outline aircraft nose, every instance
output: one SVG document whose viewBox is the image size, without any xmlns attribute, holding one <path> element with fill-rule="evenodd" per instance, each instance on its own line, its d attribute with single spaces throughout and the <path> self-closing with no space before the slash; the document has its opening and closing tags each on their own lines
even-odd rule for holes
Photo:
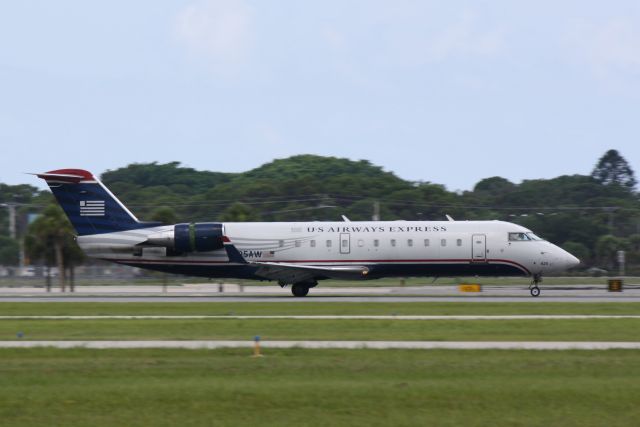
<svg viewBox="0 0 640 427">
<path fill-rule="evenodd" d="M 569 269 L 577 266 L 580 264 L 580 260 L 576 257 L 567 252 L 566 251 L 566 255 L 563 258 L 564 263 L 567 269 Z"/>
</svg>

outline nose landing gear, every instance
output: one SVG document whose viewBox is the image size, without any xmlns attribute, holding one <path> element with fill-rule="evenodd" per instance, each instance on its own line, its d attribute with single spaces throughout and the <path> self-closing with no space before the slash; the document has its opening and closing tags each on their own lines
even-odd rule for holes
<svg viewBox="0 0 640 427">
<path fill-rule="evenodd" d="M 532 281 L 529 287 L 530 292 L 532 297 L 538 297 L 540 294 L 540 288 L 538 287 L 538 283 L 542 282 L 542 278 L 541 274 L 534 274 L 533 277 Z"/>
</svg>

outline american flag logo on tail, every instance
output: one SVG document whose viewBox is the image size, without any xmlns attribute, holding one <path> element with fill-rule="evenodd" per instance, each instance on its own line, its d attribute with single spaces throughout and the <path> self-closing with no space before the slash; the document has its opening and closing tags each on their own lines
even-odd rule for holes
<svg viewBox="0 0 640 427">
<path fill-rule="evenodd" d="M 80 216 L 105 216 L 105 201 L 80 201 Z"/>
</svg>

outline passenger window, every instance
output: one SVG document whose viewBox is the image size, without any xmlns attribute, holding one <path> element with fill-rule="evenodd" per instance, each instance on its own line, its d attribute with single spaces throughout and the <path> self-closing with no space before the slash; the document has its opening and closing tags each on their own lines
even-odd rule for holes
<svg viewBox="0 0 640 427">
<path fill-rule="evenodd" d="M 430 239 L 424 239 L 424 246 L 426 247 L 430 246 Z"/>
<path fill-rule="evenodd" d="M 345 239 L 341 241 L 343 249 L 344 248 L 346 248 L 348 246 L 349 242 L 347 239 Z"/>
<path fill-rule="evenodd" d="M 301 245 L 301 241 L 297 240 L 295 242 L 295 247 L 300 247 Z"/>
<path fill-rule="evenodd" d="M 330 248 L 332 245 L 332 241 L 330 240 L 326 240 L 326 247 Z"/>
<path fill-rule="evenodd" d="M 390 242 L 392 247 L 395 247 L 396 245 L 396 241 L 395 239 L 391 239 L 391 241 Z"/>
<path fill-rule="evenodd" d="M 278 247 L 283 247 L 284 245 L 284 240 L 279 240 L 278 245 L 280 246 Z"/>
<path fill-rule="evenodd" d="M 447 243 L 446 239 L 441 239 L 441 246 L 444 247 L 445 247 Z"/>
<path fill-rule="evenodd" d="M 412 239 L 408 239 L 407 241 L 407 245 L 410 247 L 414 246 L 413 245 L 413 241 Z"/>
<path fill-rule="evenodd" d="M 310 247 L 316 247 L 316 242 L 315 240 L 311 240 L 310 243 Z"/>
<path fill-rule="evenodd" d="M 379 247 L 379 241 L 378 239 L 374 239 L 373 243 L 374 245 L 374 247 Z"/>
<path fill-rule="evenodd" d="M 361 239 L 359 239 L 358 242 L 358 247 L 363 247 L 364 245 L 364 241 Z"/>
<path fill-rule="evenodd" d="M 456 241 L 458 247 L 462 246 L 462 239 L 457 239 L 457 243 Z"/>
</svg>

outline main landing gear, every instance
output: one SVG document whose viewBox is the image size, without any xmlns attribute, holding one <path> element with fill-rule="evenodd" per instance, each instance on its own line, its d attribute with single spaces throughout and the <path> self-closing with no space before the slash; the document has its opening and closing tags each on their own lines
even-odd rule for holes
<svg viewBox="0 0 640 427">
<path fill-rule="evenodd" d="M 297 284 L 293 284 L 291 290 L 292 290 L 292 294 L 296 297 L 304 297 L 307 295 L 309 291 L 309 287 L 307 286 L 303 283 L 295 283 Z"/>
<path fill-rule="evenodd" d="M 307 296 L 310 288 L 317 286 L 317 281 L 307 281 L 305 282 L 300 282 L 292 284 L 291 290 L 294 297 L 303 297 Z M 278 284 L 282 287 L 286 286 L 288 283 L 279 280 Z"/>
<path fill-rule="evenodd" d="M 538 297 L 540 294 L 540 288 L 538 287 L 538 283 L 542 282 L 542 278 L 540 274 L 534 274 L 532 281 L 529 287 L 530 292 L 532 297 Z"/>
</svg>

